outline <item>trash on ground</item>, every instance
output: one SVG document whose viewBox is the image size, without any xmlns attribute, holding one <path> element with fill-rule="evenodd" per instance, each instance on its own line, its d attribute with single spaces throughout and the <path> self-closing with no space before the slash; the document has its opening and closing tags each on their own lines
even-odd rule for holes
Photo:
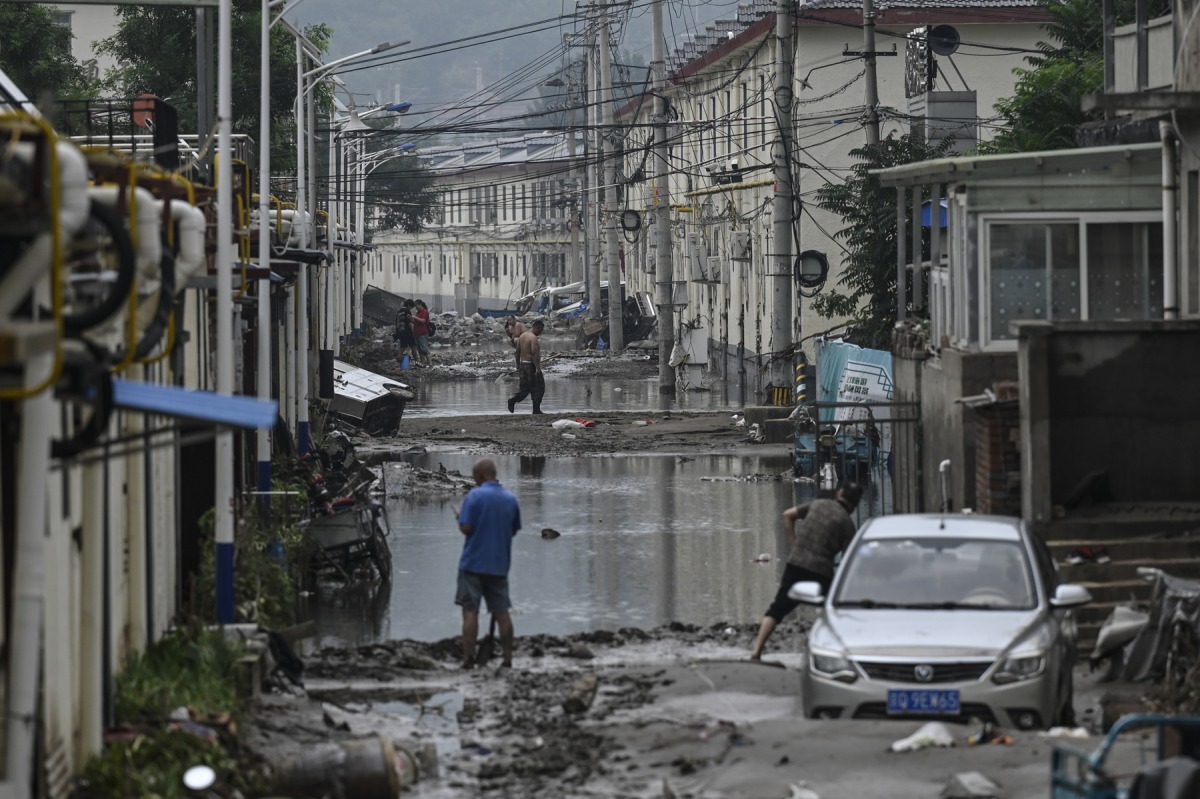
<svg viewBox="0 0 1200 799">
<path fill-rule="evenodd" d="M 568 419 L 557 419 L 550 424 L 553 428 L 561 430 L 571 428 L 581 429 L 588 427 L 576 420 Z"/>
<path fill-rule="evenodd" d="M 598 679 L 593 673 L 581 677 L 573 683 L 569 692 L 562 704 L 564 711 L 570 714 L 579 714 L 584 712 L 591 706 L 598 688 Z"/>
<path fill-rule="evenodd" d="M 1087 729 L 1083 727 L 1073 727 L 1055 726 L 1037 734 L 1042 737 L 1057 738 L 1085 738 L 1089 737 L 1089 733 Z"/>
<path fill-rule="evenodd" d="M 818 793 L 807 787 L 806 783 L 800 782 L 789 786 L 790 793 L 787 799 L 821 799 Z"/>
<path fill-rule="evenodd" d="M 768 563 L 773 561 L 772 556 L 766 553 L 762 553 L 751 561 L 757 563 Z"/>
<path fill-rule="evenodd" d="M 548 540 L 552 540 L 561 536 L 561 533 L 554 529 L 549 527 L 541 529 L 541 538 Z"/>
<path fill-rule="evenodd" d="M 644 426 L 653 424 L 653 420 L 635 420 L 632 425 L 639 426 Z"/>
<path fill-rule="evenodd" d="M 577 436 L 571 433 L 563 433 L 561 437 L 565 440 L 576 440 Z"/>
<path fill-rule="evenodd" d="M 890 747 L 891 752 L 902 752 L 915 751 L 929 747 L 950 747 L 955 746 L 955 739 L 943 722 L 930 722 L 923 725 L 910 736 L 893 742 Z"/>
<path fill-rule="evenodd" d="M 1000 731 L 990 722 L 985 722 L 982 728 L 977 732 L 969 736 L 967 742 L 969 746 L 975 746 L 985 744 L 991 744 L 1010 745 L 1014 742 L 1011 736 Z"/>
<path fill-rule="evenodd" d="M 978 771 L 955 774 L 943 789 L 941 796 L 945 799 L 999 799 L 1003 796 L 1000 786 Z"/>
</svg>

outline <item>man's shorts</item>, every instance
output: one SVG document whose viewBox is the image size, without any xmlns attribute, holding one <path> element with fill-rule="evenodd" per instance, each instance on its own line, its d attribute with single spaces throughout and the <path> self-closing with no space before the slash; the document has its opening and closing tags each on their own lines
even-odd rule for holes
<svg viewBox="0 0 1200 799">
<path fill-rule="evenodd" d="M 416 347 L 416 341 L 414 335 L 411 331 L 402 331 L 397 334 L 397 341 L 400 347 Z"/>
<path fill-rule="evenodd" d="M 507 576 L 488 575 L 465 571 L 459 571 L 456 597 L 455 602 L 466 610 L 479 611 L 482 599 L 486 601 L 488 612 L 493 614 L 509 610 L 512 606 L 509 594 L 508 580 Z"/>
</svg>

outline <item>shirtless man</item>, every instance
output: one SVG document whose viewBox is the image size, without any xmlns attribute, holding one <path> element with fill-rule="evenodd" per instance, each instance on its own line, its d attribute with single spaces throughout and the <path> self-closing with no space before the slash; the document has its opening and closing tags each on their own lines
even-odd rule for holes
<svg viewBox="0 0 1200 799">
<path fill-rule="evenodd" d="M 516 340 L 518 372 L 520 379 L 519 392 L 508 400 L 508 408 L 511 413 L 515 412 L 516 403 L 523 401 L 527 396 L 531 397 L 533 405 L 532 414 L 542 414 L 540 407 L 545 391 L 545 383 L 542 371 L 538 338 L 544 329 L 543 321 L 539 320 L 534 322 L 531 329 L 525 332 Z"/>
<path fill-rule="evenodd" d="M 505 329 L 508 336 L 510 345 L 517 349 L 518 340 L 526 331 L 525 326 L 514 316 L 510 315 L 505 323 Z M 520 370 L 520 356 L 516 353 L 515 357 L 518 373 Z"/>
</svg>

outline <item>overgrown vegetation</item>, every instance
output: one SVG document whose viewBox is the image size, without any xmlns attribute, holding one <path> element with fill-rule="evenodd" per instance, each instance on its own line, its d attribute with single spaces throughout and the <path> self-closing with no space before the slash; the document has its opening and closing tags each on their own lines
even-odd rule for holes
<svg viewBox="0 0 1200 799">
<path fill-rule="evenodd" d="M 87 69 L 74 58 L 71 51 L 72 34 L 69 28 L 56 24 L 56 9 L 44 5 L 0 3 L 0 66 L 12 81 L 25 92 L 30 99 L 37 102 L 45 95 L 60 99 L 86 97 L 94 91 L 95 83 L 89 78 Z"/>
<path fill-rule="evenodd" d="M 888 138 L 876 146 L 867 145 L 850 152 L 855 164 L 844 183 L 823 185 L 816 194 L 819 207 L 838 215 L 845 224 L 835 235 L 846 251 L 842 275 L 837 287 L 813 298 L 813 309 L 826 318 L 852 318 L 854 342 L 866 347 L 890 349 L 892 331 L 897 318 L 896 229 L 896 190 L 884 187 L 868 171 L 941 157 L 947 152 L 950 140 L 931 145 L 909 135 Z"/>
<path fill-rule="evenodd" d="M 1045 0 L 1042 4 L 1052 19 L 1044 26 L 1048 40 L 1039 43 L 1040 52 L 1027 58 L 1028 68 L 1015 69 L 1016 80 L 1013 94 L 998 101 L 996 108 L 1008 127 L 978 149 L 985 154 L 1028 152 L 1076 147 L 1076 130 L 1081 124 L 1103 117 L 1099 112 L 1085 113 L 1080 109 L 1084 95 L 1104 92 L 1103 18 L 1100 0 Z M 1117 25 L 1132 21 L 1135 13 L 1135 0 L 1117 0 L 1115 12 Z M 1170 0 L 1149 0 L 1148 17 L 1154 18 L 1170 12 Z"/>
<path fill-rule="evenodd" d="M 284 627 L 295 623 L 296 601 L 299 587 L 303 585 L 312 553 L 312 545 L 301 529 L 281 515 L 265 518 L 252 515 L 240 520 L 235 537 L 234 613 L 236 622 L 257 623 L 270 628 Z M 211 510 L 200 523 L 205 532 L 200 566 L 194 580 L 192 613 L 201 619 L 210 617 L 216 601 L 215 582 L 215 548 L 213 542 L 213 516 Z M 295 486 L 279 484 L 275 490 L 304 490 Z"/>
<path fill-rule="evenodd" d="M 114 712 L 119 736 L 86 764 L 80 783 L 80 795 L 89 799 L 128 797 L 159 797 L 163 799 L 186 796 L 181 777 L 188 767 L 203 763 L 215 769 L 225 783 L 249 793 L 261 793 L 265 786 L 261 768 L 240 756 L 232 731 L 242 705 L 237 690 L 237 663 L 243 652 L 240 646 L 227 642 L 222 633 L 195 622 L 172 632 L 130 662 L 116 682 Z M 175 711 L 186 707 L 190 718 L 184 719 Z"/>
</svg>

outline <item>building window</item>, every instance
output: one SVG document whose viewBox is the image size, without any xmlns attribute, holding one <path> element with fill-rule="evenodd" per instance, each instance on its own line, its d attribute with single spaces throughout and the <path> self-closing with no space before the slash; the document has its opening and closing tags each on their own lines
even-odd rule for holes
<svg viewBox="0 0 1200 799">
<path fill-rule="evenodd" d="M 1018 320 L 1075 320 L 1154 319 L 1162 317 L 1162 224 L 1157 220 L 1130 221 L 1127 215 L 1106 214 L 1072 219 L 1032 220 L 986 220 L 983 248 L 986 259 L 984 344 L 1013 340 L 1010 324 Z"/>
<path fill-rule="evenodd" d="M 74 12 L 72 11 L 63 11 L 55 9 L 52 13 L 53 15 L 53 24 L 72 30 L 72 19 Z"/>
</svg>

